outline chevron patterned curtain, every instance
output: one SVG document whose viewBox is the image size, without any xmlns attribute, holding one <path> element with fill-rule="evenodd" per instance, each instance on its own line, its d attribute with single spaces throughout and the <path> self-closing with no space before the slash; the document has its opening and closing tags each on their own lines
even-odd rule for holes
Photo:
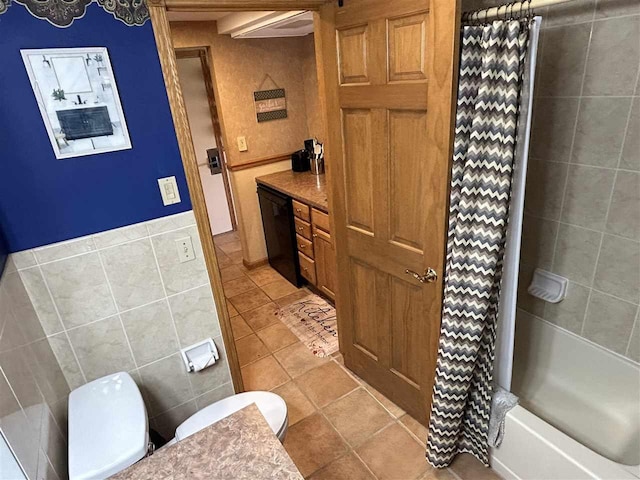
<svg viewBox="0 0 640 480">
<path fill-rule="evenodd" d="M 435 467 L 447 467 L 458 453 L 469 452 L 488 466 L 488 449 L 487 440 L 492 391 L 492 374 L 496 333 L 496 323 L 510 199 L 522 74 L 528 46 L 529 20 L 508 20 L 484 25 L 463 27 L 451 191 L 445 286 L 441 331 L 427 447 L 427 460 Z"/>
</svg>

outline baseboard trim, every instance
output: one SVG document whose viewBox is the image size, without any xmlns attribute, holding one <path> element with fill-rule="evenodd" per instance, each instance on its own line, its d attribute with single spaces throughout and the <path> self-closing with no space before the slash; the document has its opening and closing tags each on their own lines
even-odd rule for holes
<svg viewBox="0 0 640 480">
<path fill-rule="evenodd" d="M 244 258 L 243 260 L 243 264 L 247 269 L 252 270 L 268 264 L 269 262 L 268 258 L 266 258 L 253 262 L 247 262 Z"/>
</svg>

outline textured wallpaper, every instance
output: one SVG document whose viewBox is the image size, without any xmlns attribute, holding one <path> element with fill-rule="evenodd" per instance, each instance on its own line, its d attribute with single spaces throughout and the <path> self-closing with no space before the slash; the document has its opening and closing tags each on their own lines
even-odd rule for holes
<svg viewBox="0 0 640 480">
<path fill-rule="evenodd" d="M 235 40 L 228 36 L 216 34 L 216 22 L 171 22 L 174 46 L 178 48 L 202 46 L 210 46 L 213 62 L 213 76 L 217 98 L 222 116 L 221 120 L 229 165 L 235 165 L 257 159 L 288 153 L 302 148 L 305 139 L 315 136 L 323 140 L 323 126 L 319 108 L 318 87 L 313 36 L 293 38 L 269 39 Z M 234 172 L 230 174 L 244 259 L 248 264 L 266 259 L 264 236 L 254 177 L 289 169 L 290 163 L 285 161 Z M 286 89 L 289 118 L 257 124 L 252 93 L 258 89 L 267 72 L 279 86 Z M 238 152 L 236 138 L 242 135 L 246 137 L 249 149 L 245 152 Z M 264 89 L 275 87 L 268 82 Z"/>
<path fill-rule="evenodd" d="M 317 104 L 317 100 L 308 99 L 305 89 L 305 75 L 311 74 L 316 77 L 312 38 L 285 38 L 236 40 L 227 35 L 217 35 L 215 22 L 176 22 L 171 24 L 174 47 L 210 46 L 218 100 L 222 114 L 223 132 L 226 141 L 229 164 L 235 165 L 256 159 L 287 153 L 303 148 L 303 141 L 310 136 L 306 103 Z M 286 90 L 288 118 L 258 124 L 256 118 L 252 92 L 259 89 L 265 74 L 269 74 L 279 87 Z M 236 138 L 245 135 L 249 148 L 248 152 L 238 152 Z M 263 89 L 277 88 L 271 82 L 267 81 Z M 317 86 L 317 79 L 308 79 L 306 83 Z M 305 60 L 304 55 L 311 55 L 310 60 Z"/>
</svg>

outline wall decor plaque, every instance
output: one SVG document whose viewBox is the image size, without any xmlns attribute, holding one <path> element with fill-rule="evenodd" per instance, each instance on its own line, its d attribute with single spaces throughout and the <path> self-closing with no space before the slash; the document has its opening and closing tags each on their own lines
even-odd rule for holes
<svg viewBox="0 0 640 480">
<path fill-rule="evenodd" d="M 108 53 L 106 47 L 90 47 L 86 48 L 34 49 L 20 50 L 48 136 L 57 159 L 63 159 L 132 148 L 126 123 Z"/>
<path fill-rule="evenodd" d="M 258 123 L 274 120 L 287 118 L 287 110 L 285 90 L 280 88 L 277 89 L 256 91 L 254 93 L 255 108 Z"/>
</svg>

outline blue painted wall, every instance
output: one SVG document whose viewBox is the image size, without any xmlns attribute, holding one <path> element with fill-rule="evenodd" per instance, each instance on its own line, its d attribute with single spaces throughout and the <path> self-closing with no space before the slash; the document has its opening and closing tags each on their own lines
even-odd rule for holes
<svg viewBox="0 0 640 480">
<path fill-rule="evenodd" d="M 191 206 L 150 21 L 141 27 L 128 27 L 93 3 L 89 5 L 85 16 L 66 28 L 56 28 L 44 20 L 36 19 L 21 5 L 15 3 L 0 18 L 0 192 L 0 230 L 4 232 L 9 252 L 14 252 L 189 210 Z M 128 150 L 62 160 L 55 159 L 20 53 L 20 48 L 98 47 L 107 46 L 133 146 Z M 176 175 L 182 200 L 180 204 L 163 207 L 156 178 Z"/>
</svg>

